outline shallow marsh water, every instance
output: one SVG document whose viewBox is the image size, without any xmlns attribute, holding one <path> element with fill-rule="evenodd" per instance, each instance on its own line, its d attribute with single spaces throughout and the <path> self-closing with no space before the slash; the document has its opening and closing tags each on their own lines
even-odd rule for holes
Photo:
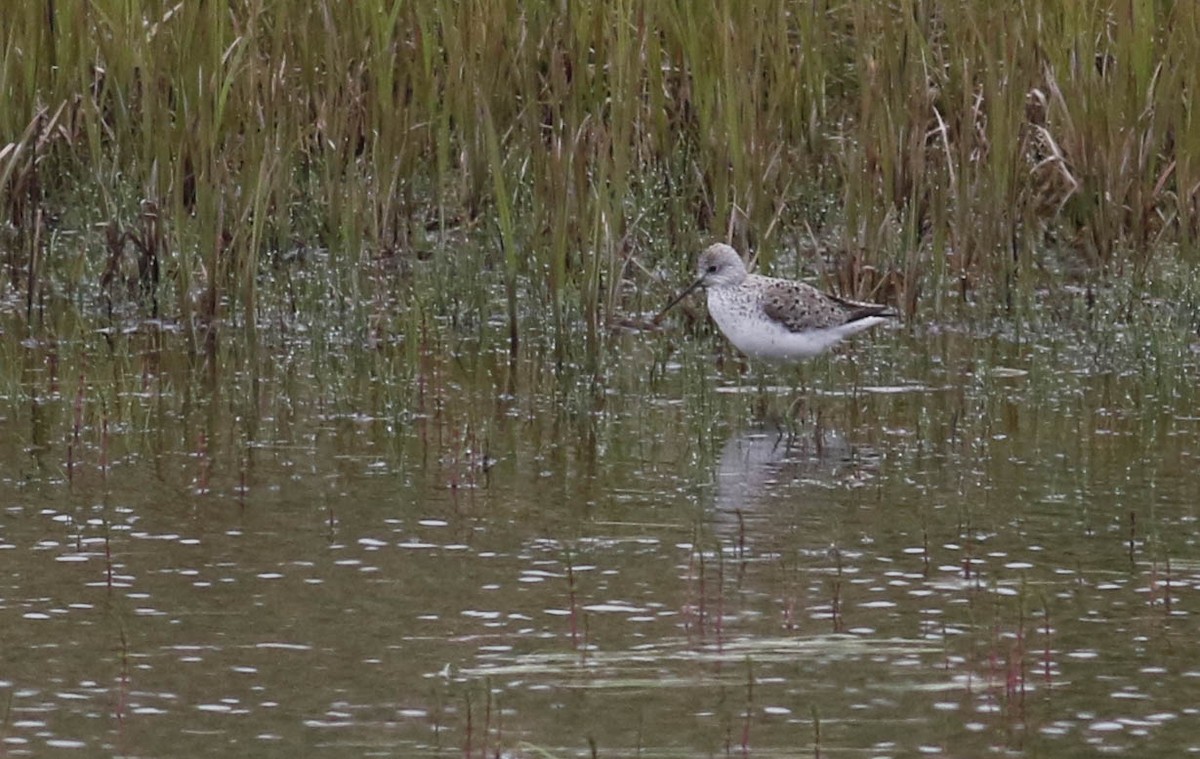
<svg viewBox="0 0 1200 759">
<path fill-rule="evenodd" d="M 219 371 L 185 355 L 176 338 L 140 332 L 59 344 L 4 336 L 5 385 L 0 400 L 0 587 L 2 739 L 6 754 L 234 755 L 573 756 L 1019 755 L 1057 757 L 1126 750 L 1144 757 L 1200 751 L 1200 651 L 1195 617 L 1200 580 L 1200 420 L 1195 409 L 1195 352 L 1165 371 L 1118 352 L 1101 359 L 1073 333 L 1021 340 L 989 330 L 882 330 L 805 369 L 803 402 L 794 407 L 796 373 L 744 371 L 709 337 L 674 348 L 678 334 L 625 333 L 598 383 L 530 354 L 511 367 L 505 353 L 464 343 L 321 352 L 305 339 L 252 353 L 231 352 Z"/>
</svg>

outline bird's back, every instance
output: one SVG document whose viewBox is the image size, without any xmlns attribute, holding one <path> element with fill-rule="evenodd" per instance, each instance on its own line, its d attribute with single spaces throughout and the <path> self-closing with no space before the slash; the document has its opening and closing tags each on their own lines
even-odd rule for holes
<svg viewBox="0 0 1200 759">
<path fill-rule="evenodd" d="M 779 323 L 793 333 L 835 328 L 870 316 L 887 316 L 889 310 L 886 306 L 857 302 L 826 294 L 806 283 L 775 278 L 751 275 L 757 281 L 755 288 L 760 294 L 760 305 L 767 317 Z"/>
</svg>

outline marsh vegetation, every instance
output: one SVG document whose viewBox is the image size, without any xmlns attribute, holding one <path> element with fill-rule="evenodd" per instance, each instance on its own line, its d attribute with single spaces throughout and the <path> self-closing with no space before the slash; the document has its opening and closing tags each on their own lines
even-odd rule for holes
<svg viewBox="0 0 1200 759">
<path fill-rule="evenodd" d="M 356 756 L 367 746 L 417 755 L 719 755 L 793 750 L 1043 754 L 1115 749 L 1171 755 L 1192 749 L 1197 660 L 1187 638 L 1194 613 L 1200 340 L 1200 120 L 1192 101 L 1200 73 L 1200 11 L 1193 3 L 1117 2 L 611 2 L 64 2 L 22 0 L 5 7 L 0 46 L 0 545 L 11 567 L 0 590 L 7 667 L 0 674 L 0 739 L 9 755 L 67 748 L 168 755 L 201 730 L 215 753 L 317 747 Z M 728 240 L 765 271 L 898 308 L 904 323 L 803 368 L 804 403 L 794 404 L 795 375 L 745 367 L 691 307 L 654 330 L 648 320 L 689 277 L 697 251 Z"/>
</svg>

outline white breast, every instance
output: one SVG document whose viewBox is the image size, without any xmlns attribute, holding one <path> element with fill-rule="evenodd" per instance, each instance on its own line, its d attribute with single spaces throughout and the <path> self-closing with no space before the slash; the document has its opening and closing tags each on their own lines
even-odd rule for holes
<svg viewBox="0 0 1200 759">
<path fill-rule="evenodd" d="M 883 317 L 869 317 L 835 327 L 801 332 L 792 332 L 781 324 L 769 318 L 761 308 L 753 291 L 745 288 L 732 287 L 728 288 L 709 288 L 707 298 L 709 312 L 723 334 L 739 350 L 752 358 L 769 361 L 786 361 L 812 357 L 822 353 L 844 338 L 886 321 Z"/>
</svg>

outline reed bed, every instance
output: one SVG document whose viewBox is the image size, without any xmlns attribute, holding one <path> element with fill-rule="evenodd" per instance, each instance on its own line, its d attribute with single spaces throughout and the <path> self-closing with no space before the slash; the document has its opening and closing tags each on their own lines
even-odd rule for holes
<svg viewBox="0 0 1200 759">
<path fill-rule="evenodd" d="M 1143 282 L 1197 260 L 1200 118 L 1191 106 L 1199 71 L 1200 10 L 1193 3 L 1036 1 L 1019 5 L 909 0 L 650 2 L 450 0 L 283 3 L 247 0 L 208 3 L 23 0 L 9 8 L 0 38 L 0 253 L 8 299 L 34 332 L 48 328 L 44 309 L 81 304 L 88 315 L 132 306 L 139 315 L 179 322 L 191 341 L 212 340 L 213 324 L 237 325 L 251 333 L 275 316 L 328 305 L 331 299 L 298 299 L 285 273 L 299 263 L 340 301 L 364 335 L 420 329 L 427 309 L 477 311 L 501 302 L 511 351 L 533 324 L 551 334 L 555 359 L 599 361 L 610 326 L 660 303 L 703 242 L 720 237 L 755 253 L 761 266 L 816 272 L 843 294 L 891 301 L 927 319 L 943 318 L 963 299 L 1025 313 L 1042 289 L 1072 284 L 1100 287 L 1116 276 Z M 411 279 L 414 265 L 430 260 L 442 278 Z M 422 287 L 448 288 L 456 306 L 439 305 Z"/>
</svg>

